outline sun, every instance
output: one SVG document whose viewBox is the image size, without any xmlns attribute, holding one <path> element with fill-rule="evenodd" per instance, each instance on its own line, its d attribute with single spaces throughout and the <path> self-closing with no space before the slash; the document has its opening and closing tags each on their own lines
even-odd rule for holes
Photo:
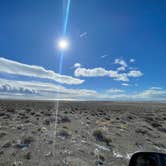
<svg viewBox="0 0 166 166">
<path fill-rule="evenodd" d="M 61 39 L 59 39 L 57 45 L 60 50 L 67 50 L 69 47 L 69 41 L 67 39 L 63 38 Z"/>
</svg>

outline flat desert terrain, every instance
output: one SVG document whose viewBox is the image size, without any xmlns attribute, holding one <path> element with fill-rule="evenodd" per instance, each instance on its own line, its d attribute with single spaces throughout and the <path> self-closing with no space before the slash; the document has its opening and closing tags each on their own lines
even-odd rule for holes
<svg viewBox="0 0 166 166">
<path fill-rule="evenodd" d="M 59 106 L 59 112 L 56 120 L 56 116 L 57 101 L 26 101 L 0 100 L 0 166 L 127 166 L 131 155 L 135 152 L 140 151 L 149 151 L 166 152 L 166 104 L 162 103 L 147 102 L 141 103 L 143 102 L 118 102 L 90 101 L 86 102 L 70 101 L 60 101 Z M 56 126 L 54 125 L 57 119 L 57 130 L 55 131 Z"/>
</svg>

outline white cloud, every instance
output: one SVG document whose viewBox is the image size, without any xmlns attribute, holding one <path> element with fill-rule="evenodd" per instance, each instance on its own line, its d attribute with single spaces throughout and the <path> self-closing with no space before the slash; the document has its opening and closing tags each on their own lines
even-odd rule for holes
<svg viewBox="0 0 166 166">
<path fill-rule="evenodd" d="M 82 38 L 86 36 L 87 36 L 87 32 L 84 32 L 80 34 L 80 38 Z"/>
<path fill-rule="evenodd" d="M 120 84 L 123 86 L 129 86 L 129 84 L 125 83 Z"/>
<path fill-rule="evenodd" d="M 82 66 L 81 65 L 80 63 L 75 63 L 74 66 L 74 68 L 78 68 Z"/>
<path fill-rule="evenodd" d="M 79 77 L 77 76 L 90 77 L 100 77 L 107 76 L 113 78 L 114 80 L 125 81 L 129 81 L 129 80 L 126 73 L 118 73 L 117 71 L 111 70 L 105 70 L 104 68 L 100 67 L 96 68 L 89 69 L 83 68 L 77 68 L 74 73 L 75 75 L 75 76 Z"/>
<path fill-rule="evenodd" d="M 82 68 L 78 68 L 76 69 L 74 74 L 78 77 L 79 76 L 90 77 L 105 76 L 109 74 L 109 71 L 108 71 L 103 68 L 100 67 L 91 69 Z"/>
<path fill-rule="evenodd" d="M 94 90 L 86 89 L 78 89 L 64 88 L 66 87 L 60 85 L 56 85 L 52 83 L 47 83 L 36 81 L 22 81 L 14 80 L 0 79 L 0 98 L 12 98 L 17 99 L 15 98 L 24 99 L 44 99 L 49 100 L 47 99 L 55 100 L 53 99 L 76 100 L 131 100 L 165 100 L 166 102 L 166 90 L 152 89 L 151 88 L 141 91 L 142 92 L 132 93 L 126 92 L 122 89 L 117 89 L 115 88 L 109 89 L 99 93 Z"/>
<path fill-rule="evenodd" d="M 114 79 L 117 80 L 127 82 L 129 82 L 129 79 L 127 74 L 125 73 L 116 73 L 118 74 L 114 76 Z"/>
<path fill-rule="evenodd" d="M 116 93 L 120 93 L 124 92 L 124 90 L 113 88 L 109 89 L 105 92 L 115 94 Z"/>
<path fill-rule="evenodd" d="M 141 71 L 137 70 L 131 70 L 130 72 L 129 70 L 128 76 L 131 77 L 139 77 L 143 76 L 143 73 Z"/>
<path fill-rule="evenodd" d="M 156 101 L 166 101 L 166 90 L 157 90 L 147 89 L 140 92 L 134 93 L 124 93 L 124 91 L 123 91 L 119 93 L 112 93 L 111 95 L 108 93 L 103 93 L 97 96 L 99 96 L 99 98 L 102 98 L 110 100 L 119 100 L 136 101 L 147 101 L 145 100 L 150 101 L 148 100 L 153 101 L 153 100 Z"/>
<path fill-rule="evenodd" d="M 117 64 L 122 65 L 120 66 L 127 67 L 128 66 L 126 62 L 124 60 L 120 59 L 115 59 L 114 63 Z"/>
<path fill-rule="evenodd" d="M 117 71 L 125 71 L 127 69 L 123 66 L 119 67 L 118 66 Z"/>
<path fill-rule="evenodd" d="M 14 80 L 0 79 L 0 93 L 1 95 L 4 93 L 9 95 L 10 97 L 10 94 L 15 94 L 16 96 L 22 94 L 26 95 L 25 96 L 30 93 L 35 95 L 36 97 L 40 97 L 42 96 L 46 98 L 46 100 L 48 96 L 52 96 L 56 97 L 57 96 L 67 98 L 75 98 L 79 97 L 80 98 L 84 98 L 92 96 L 94 96 L 98 93 L 97 92 L 93 90 L 83 89 L 77 89 L 65 88 L 65 87 L 60 85 L 56 85 L 52 83 L 47 83 L 36 81 L 22 81 Z"/>
<path fill-rule="evenodd" d="M 37 91 L 34 89 L 30 87 L 19 86 L 17 85 L 13 85 L 9 82 L 3 83 L 3 85 L 1 79 L 0 82 L 1 80 L 0 85 L 0 91 L 1 93 L 5 92 L 6 94 L 6 92 L 15 93 L 26 93 L 27 94 L 28 93 L 33 94 L 37 94 Z"/>
<path fill-rule="evenodd" d="M 57 82 L 67 84 L 80 84 L 84 82 L 84 80 L 81 80 L 76 78 L 70 77 L 72 76 L 61 75 L 51 70 L 47 70 L 44 68 L 40 66 L 29 65 L 21 63 L 11 60 L 6 59 L 4 58 L 0 58 L 0 72 L 11 74 L 18 75 L 33 77 L 43 78 L 50 79 L 51 79 Z"/>
<path fill-rule="evenodd" d="M 154 100 L 152 99 L 159 100 L 164 100 L 162 99 L 166 100 L 166 90 L 151 89 L 146 89 L 148 90 L 145 90 L 139 93 L 134 96 L 135 98 L 146 99 L 151 99 Z"/>
<path fill-rule="evenodd" d="M 108 54 L 105 54 L 101 56 L 101 58 L 105 58 L 109 56 Z"/>
<path fill-rule="evenodd" d="M 130 63 L 134 63 L 135 61 L 135 59 L 130 59 Z"/>
<path fill-rule="evenodd" d="M 78 77 L 82 76 L 83 77 L 102 77 L 107 76 L 113 78 L 115 80 L 117 80 L 127 82 L 129 81 L 129 77 L 140 77 L 144 74 L 141 71 L 137 70 L 128 71 L 130 72 L 128 73 L 126 72 L 122 73 L 117 72 L 119 71 L 113 70 L 107 70 L 101 67 L 93 68 L 89 69 L 85 68 L 80 68 L 82 67 L 75 69 L 74 75 Z"/>
<path fill-rule="evenodd" d="M 158 87 L 152 87 L 149 89 L 156 90 L 162 90 L 164 88 Z"/>
<path fill-rule="evenodd" d="M 128 65 L 127 64 L 124 60 L 120 59 L 115 59 L 114 62 L 114 64 L 119 64 L 120 66 L 115 70 L 107 70 L 102 67 L 90 68 L 83 68 L 79 63 L 75 63 L 74 65 L 76 69 L 75 68 L 74 75 L 77 77 L 109 77 L 113 78 L 115 80 L 127 82 L 128 82 L 131 80 L 128 78 L 133 77 L 139 77 L 143 76 L 143 73 L 140 71 L 136 69 L 133 69 L 129 71 L 125 71 L 128 69 L 126 69 Z M 124 86 L 126 86 L 125 83 Z"/>
</svg>

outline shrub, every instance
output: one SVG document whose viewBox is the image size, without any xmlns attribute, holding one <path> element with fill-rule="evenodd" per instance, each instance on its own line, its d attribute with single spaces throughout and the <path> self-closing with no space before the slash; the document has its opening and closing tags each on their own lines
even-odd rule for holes
<svg viewBox="0 0 166 166">
<path fill-rule="evenodd" d="M 96 141 L 98 141 L 106 143 L 106 145 L 110 146 L 110 144 L 112 141 L 111 137 L 106 135 L 107 134 L 105 134 L 100 130 L 95 130 L 93 133 L 94 138 L 95 136 Z"/>
</svg>

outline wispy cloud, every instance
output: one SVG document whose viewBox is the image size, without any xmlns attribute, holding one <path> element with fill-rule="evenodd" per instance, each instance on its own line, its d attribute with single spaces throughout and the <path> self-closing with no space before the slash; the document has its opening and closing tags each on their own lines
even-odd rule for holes
<svg viewBox="0 0 166 166">
<path fill-rule="evenodd" d="M 87 36 L 88 33 L 86 32 L 84 32 L 80 34 L 80 38 L 82 38 L 86 36 Z"/>
<path fill-rule="evenodd" d="M 105 92 L 113 94 L 118 93 L 123 93 L 124 91 L 125 90 L 114 88 L 110 88 L 112 89 L 109 89 Z"/>
<path fill-rule="evenodd" d="M 36 89 L 35 89 L 31 87 L 27 87 L 18 83 L 16 84 L 12 84 L 12 81 L 10 80 L 6 80 L 0 79 L 0 91 L 1 95 L 3 93 L 8 93 L 6 92 L 13 93 L 17 93 L 15 94 L 19 93 L 23 93 L 28 94 L 26 93 L 30 94 L 28 93 L 33 94 L 37 94 L 37 93 Z"/>
<path fill-rule="evenodd" d="M 166 90 L 156 90 L 158 89 L 154 90 L 149 88 L 150 89 L 146 89 L 140 92 L 134 93 L 130 92 L 132 93 L 125 93 L 125 91 L 119 91 L 118 93 L 118 89 L 116 93 L 116 90 L 114 94 L 113 91 L 111 95 L 110 95 L 107 90 L 106 93 L 103 93 L 99 95 L 98 94 L 99 98 L 103 98 L 113 100 L 124 100 L 129 101 L 127 100 L 132 101 L 130 100 L 139 101 L 149 100 L 156 101 L 166 101 Z"/>
<path fill-rule="evenodd" d="M 125 83 L 120 84 L 123 86 L 129 86 L 129 84 Z"/>
<path fill-rule="evenodd" d="M 11 74 L 18 75 L 33 77 L 43 78 L 48 79 L 54 80 L 54 81 L 65 84 L 80 84 L 84 82 L 84 80 L 80 80 L 80 79 L 65 75 L 61 75 L 51 70 L 48 70 L 40 66 L 30 65 L 25 64 L 3 58 L 0 58 L 0 72 Z"/>
<path fill-rule="evenodd" d="M 31 99 L 52 99 L 77 100 L 166 100 L 166 90 L 162 89 L 151 89 L 151 88 L 135 93 L 131 92 L 127 92 L 122 89 L 113 88 L 105 90 L 101 91 L 103 92 L 98 92 L 94 90 L 88 89 L 73 89 L 51 83 L 47 83 L 36 81 L 20 81 L 16 80 L 0 79 L 0 97 L 12 98 Z"/>
<path fill-rule="evenodd" d="M 33 81 L 13 80 L 13 77 L 11 80 L 0 78 L 0 97 L 17 98 L 34 99 L 62 99 L 69 100 L 67 99 L 78 100 L 166 100 L 166 90 L 160 87 L 151 87 L 148 89 L 143 90 L 139 92 L 127 92 L 122 89 L 112 88 L 98 92 L 95 90 L 90 89 L 68 88 L 64 86 L 55 84 L 56 83 L 42 82 L 47 80 L 40 79 L 43 81 Z M 54 72 L 55 71 L 48 70 L 40 66 L 29 65 L 10 60 L 4 58 L 0 58 L 0 73 L 7 73 L 13 75 L 18 75 L 31 77 L 31 79 L 35 78 L 39 78 L 50 79 L 60 83 L 69 84 L 79 84 L 83 83 L 83 80 L 69 76 L 59 74 Z M 85 68 L 79 63 L 74 64 L 75 69 L 74 73 L 76 77 L 109 77 L 115 80 L 123 81 L 122 86 L 129 86 L 130 78 L 135 78 L 143 76 L 143 73 L 139 70 L 130 70 L 126 69 L 127 63 L 124 61 L 117 60 L 116 63 L 125 68 L 125 70 L 107 70 L 101 67 L 93 68 Z"/>
<path fill-rule="evenodd" d="M 97 92 L 95 90 L 81 89 L 77 89 L 65 88 L 64 86 L 58 85 L 51 83 L 47 83 L 36 81 L 22 81 L 14 80 L 0 79 L 0 92 L 2 96 L 4 92 L 5 96 L 7 93 L 10 97 L 10 94 L 15 94 L 16 96 L 22 94 L 24 94 L 26 98 L 26 94 L 28 93 L 35 94 L 36 98 L 39 97 L 43 96 L 46 100 L 48 98 L 46 97 L 54 96 L 56 100 L 56 97 L 62 97 L 62 96 L 66 98 L 84 98 L 92 96 L 95 96 Z"/>
<path fill-rule="evenodd" d="M 101 56 L 101 58 L 105 58 L 109 56 L 108 54 L 105 54 Z"/>
<path fill-rule="evenodd" d="M 166 90 L 153 89 L 149 88 L 149 89 L 143 91 L 139 93 L 134 96 L 135 98 L 146 99 L 151 99 L 160 100 L 164 100 L 162 99 L 166 100 Z"/>
<path fill-rule="evenodd" d="M 152 87 L 149 89 L 156 90 L 162 90 L 164 88 L 158 87 Z"/>
</svg>

